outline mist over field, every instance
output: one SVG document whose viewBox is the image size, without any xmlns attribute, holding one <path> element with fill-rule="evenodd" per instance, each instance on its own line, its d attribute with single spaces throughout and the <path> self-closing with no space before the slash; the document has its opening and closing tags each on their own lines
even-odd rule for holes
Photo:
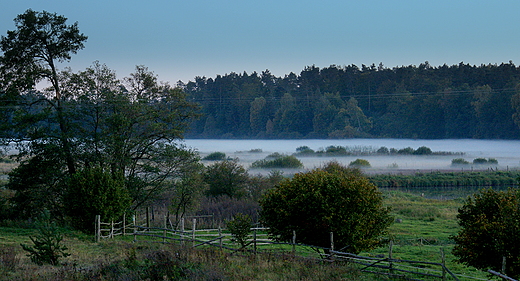
<svg viewBox="0 0 520 281">
<path fill-rule="evenodd" d="M 458 155 L 367 155 L 338 156 L 334 157 L 324 156 L 296 156 L 304 165 L 304 171 L 319 167 L 328 162 L 335 160 L 346 165 L 359 158 L 368 160 L 372 166 L 366 172 L 385 170 L 422 170 L 426 169 L 441 170 L 451 169 L 462 170 L 488 168 L 469 164 L 462 167 L 453 167 L 450 162 L 456 158 L 462 158 L 471 163 L 476 158 L 493 158 L 498 161 L 498 165 L 493 165 L 493 169 L 515 169 L 520 167 L 520 141 L 514 140 L 475 140 L 471 139 L 455 140 L 451 139 L 441 140 L 384 139 L 355 139 L 329 140 L 319 139 L 277 140 L 236 140 L 214 139 L 188 139 L 183 142 L 189 147 L 196 149 L 202 157 L 214 152 L 224 152 L 227 157 L 238 158 L 240 164 L 247 168 L 256 160 L 264 159 L 268 155 L 276 152 L 290 155 L 296 153 L 297 147 L 306 146 L 315 151 L 323 150 L 330 146 L 339 146 L 373 150 L 383 147 L 401 149 L 409 147 L 416 149 L 422 146 L 426 146 L 434 152 L 440 152 L 463 153 Z"/>
</svg>

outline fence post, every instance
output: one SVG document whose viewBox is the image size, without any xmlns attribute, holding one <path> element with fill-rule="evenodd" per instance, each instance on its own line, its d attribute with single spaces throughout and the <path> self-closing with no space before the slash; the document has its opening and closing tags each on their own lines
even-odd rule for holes
<svg viewBox="0 0 520 281">
<path fill-rule="evenodd" d="M 181 245 L 184 245 L 184 230 L 185 232 L 184 225 L 185 221 L 184 216 L 182 219 L 181 217 L 180 227 L 181 243 Z"/>
<path fill-rule="evenodd" d="M 219 246 L 221 251 L 222 251 L 223 243 L 222 234 L 222 230 L 220 224 L 218 228 L 219 242 Z"/>
<path fill-rule="evenodd" d="M 390 273 L 393 273 L 393 268 L 392 270 L 393 265 L 392 260 L 393 242 L 393 240 L 390 240 L 389 245 L 389 255 L 388 253 L 389 261 L 389 269 Z"/>
<path fill-rule="evenodd" d="M 110 236 L 111 240 L 114 236 L 114 223 L 112 219 L 111 221 L 111 226 L 109 238 Z"/>
<path fill-rule="evenodd" d="M 135 212 L 132 218 L 133 226 L 134 243 L 135 242 L 137 241 L 137 227 L 136 220 L 136 216 Z"/>
<path fill-rule="evenodd" d="M 442 267 L 442 279 L 443 281 L 446 280 L 446 272 L 445 257 L 444 248 L 442 248 L 440 249 L 441 253 L 441 261 L 443 266 Z"/>
<path fill-rule="evenodd" d="M 253 233 L 253 247 L 255 255 L 257 251 L 257 230 L 255 226 Z"/>
<path fill-rule="evenodd" d="M 196 220 L 197 222 L 196 218 L 193 218 L 192 223 L 192 247 L 196 246 L 195 245 L 195 237 L 196 233 L 195 235 L 196 227 Z"/>
<path fill-rule="evenodd" d="M 100 223 L 100 215 L 96 215 L 95 218 L 95 239 L 97 243 L 98 241 L 99 243 L 101 234 Z"/>
<path fill-rule="evenodd" d="M 330 232 L 330 258 L 332 258 L 333 254 L 332 252 L 334 251 L 334 237 L 333 232 Z"/>
<path fill-rule="evenodd" d="M 502 258 L 502 265 L 501 272 L 502 274 L 506 274 L 506 258 L 504 255 Z"/>
<path fill-rule="evenodd" d="M 149 214 L 150 208 L 148 207 L 146 207 L 146 223 L 147 231 L 150 227 L 150 218 Z"/>
<path fill-rule="evenodd" d="M 296 238 L 296 232 L 297 231 L 293 230 L 292 243 L 292 254 L 295 255 Z"/>
<path fill-rule="evenodd" d="M 126 213 L 124 213 L 123 216 L 122 228 L 123 232 L 123 237 L 126 236 Z"/>
<path fill-rule="evenodd" d="M 163 243 L 167 242 L 166 241 L 166 237 L 167 233 L 166 228 L 167 230 L 167 222 L 168 218 L 165 214 L 164 219 L 164 223 L 163 238 Z"/>
</svg>

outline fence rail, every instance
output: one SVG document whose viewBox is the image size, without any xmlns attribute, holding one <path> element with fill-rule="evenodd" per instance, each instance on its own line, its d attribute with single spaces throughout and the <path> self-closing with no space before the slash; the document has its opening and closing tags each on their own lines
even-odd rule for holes
<svg viewBox="0 0 520 281">
<path fill-rule="evenodd" d="M 195 217 L 191 222 L 191 228 L 185 230 L 185 221 L 181 220 L 179 229 L 173 229 L 172 224 L 165 217 L 163 227 L 150 227 L 148 223 L 138 224 L 134 216 L 130 225 L 124 221 L 105 223 L 100 220 L 99 216 L 96 216 L 96 241 L 113 238 L 117 236 L 133 236 L 133 241 L 171 243 L 176 242 L 184 245 L 191 243 L 192 248 L 204 246 L 218 247 L 232 252 L 251 252 L 256 253 L 263 250 L 271 249 L 269 245 L 280 245 L 284 251 L 290 251 L 296 256 L 296 247 L 306 247 L 314 249 L 306 258 L 323 259 L 334 262 L 346 262 L 359 265 L 364 272 L 411 280 L 422 280 L 416 278 L 433 278 L 439 280 L 457 280 L 461 277 L 468 279 L 483 280 L 474 277 L 455 274 L 447 268 L 444 262 L 444 253 L 441 253 L 442 259 L 440 263 L 433 262 L 392 259 L 392 242 L 390 242 L 389 254 L 387 258 L 367 257 L 345 252 L 334 250 L 333 232 L 330 234 L 331 246 L 327 248 L 296 243 L 296 233 L 293 232 L 292 242 L 279 242 L 268 239 L 267 228 L 257 227 L 251 228 L 251 234 L 247 243 L 242 247 L 236 248 L 237 244 L 232 241 L 232 234 L 223 228 L 207 229 L 196 229 L 197 221 Z M 322 254 L 319 250 L 324 250 Z"/>
</svg>

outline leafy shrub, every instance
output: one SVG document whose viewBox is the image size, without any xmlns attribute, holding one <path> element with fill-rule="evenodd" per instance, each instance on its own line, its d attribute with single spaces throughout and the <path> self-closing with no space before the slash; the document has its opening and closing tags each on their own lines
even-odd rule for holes
<svg viewBox="0 0 520 281">
<path fill-rule="evenodd" d="M 384 147 L 380 147 L 377 151 L 378 154 L 389 154 L 390 152 L 390 151 L 387 147 L 383 146 Z"/>
<path fill-rule="evenodd" d="M 520 236 L 517 231 L 520 227 L 520 190 L 511 188 L 506 191 L 496 191 L 492 189 L 482 190 L 466 200 L 464 204 L 459 210 L 457 217 L 461 228 L 456 236 L 452 237 L 456 244 L 453 249 L 453 253 L 457 258 L 458 262 L 464 264 L 483 270 L 490 269 L 501 272 L 503 257 L 506 259 L 506 265 L 505 274 L 517 280 L 520 275 Z"/>
<path fill-rule="evenodd" d="M 65 252 L 68 248 L 62 245 L 63 236 L 56 225 L 51 219 L 49 211 L 44 211 L 40 217 L 36 221 L 37 233 L 35 237 L 30 236 L 29 239 L 33 242 L 34 246 L 30 246 L 25 244 L 21 244 L 22 248 L 27 251 L 31 261 L 39 265 L 47 264 L 58 265 L 60 259 L 69 256 L 69 254 Z"/>
<path fill-rule="evenodd" d="M 413 154 L 418 155 L 431 155 L 433 153 L 431 149 L 425 146 L 422 146 L 420 147 L 416 150 L 413 152 Z"/>
<path fill-rule="evenodd" d="M 121 218 L 125 211 L 130 207 L 131 201 L 129 192 L 126 188 L 123 176 L 115 176 L 99 167 L 93 167 L 95 168 L 85 169 L 74 174 L 70 180 L 68 189 L 66 193 L 64 202 L 66 207 L 65 209 L 72 226 L 85 232 L 94 232 L 94 219 L 96 215 L 100 215 L 103 221 L 116 221 Z"/>
<path fill-rule="evenodd" d="M 469 162 L 462 158 L 455 158 L 457 159 L 452 159 L 452 163 L 451 164 L 452 166 L 461 165 L 468 165 L 469 163 Z"/>
<path fill-rule="evenodd" d="M 364 159 L 357 159 L 351 162 L 350 161 L 349 167 L 364 167 L 366 168 L 371 167 L 370 162 Z"/>
<path fill-rule="evenodd" d="M 327 147 L 325 152 L 326 154 L 337 155 L 346 155 L 347 153 L 347 151 L 345 147 L 339 146 L 331 146 Z"/>
<path fill-rule="evenodd" d="M 300 154 L 313 154 L 316 152 L 307 146 L 301 146 L 297 148 L 296 149 L 297 153 Z"/>
<path fill-rule="evenodd" d="M 406 148 L 398 149 L 397 154 L 401 154 L 408 155 L 414 154 L 415 150 L 413 148 L 409 147 Z"/>
<path fill-rule="evenodd" d="M 216 161 L 225 160 L 226 158 L 226 154 L 222 152 L 215 152 L 211 153 L 205 157 L 204 156 L 203 160 Z"/>
<path fill-rule="evenodd" d="M 230 197 L 242 197 L 246 194 L 245 189 L 249 176 L 244 167 L 238 164 L 238 160 L 228 160 L 217 162 L 212 165 L 207 167 L 203 173 L 203 181 L 208 184 L 209 188 L 207 192 L 210 196 L 216 197 L 222 195 L 226 195 Z"/>
<path fill-rule="evenodd" d="M 249 234 L 251 233 L 252 220 L 249 215 L 245 215 L 241 213 L 237 213 L 232 219 L 234 220 L 226 221 L 227 229 L 231 232 L 232 236 L 232 241 L 237 243 L 243 248 L 246 246 Z"/>
<path fill-rule="evenodd" d="M 269 227 L 269 232 L 272 237 L 281 241 L 291 241 L 295 230 L 297 242 L 317 246 L 330 247 L 330 232 L 334 232 L 334 242 L 338 249 L 344 248 L 351 253 L 355 253 L 373 248 L 379 244 L 381 236 L 393 220 L 389 214 L 389 210 L 383 206 L 382 196 L 375 186 L 364 177 L 359 170 L 343 167 L 334 162 L 321 169 L 316 169 L 310 172 L 296 174 L 292 179 L 283 181 L 276 187 L 270 190 L 260 202 L 262 208 L 261 213 L 261 220 L 265 226 Z"/>
<path fill-rule="evenodd" d="M 486 164 L 489 162 L 484 158 L 477 158 L 473 160 L 473 164 L 482 165 Z"/>
<path fill-rule="evenodd" d="M 282 155 L 275 157 L 274 158 L 271 154 L 270 156 L 266 157 L 266 159 L 260 160 L 258 160 L 252 163 L 251 167 L 254 168 L 302 168 L 303 166 L 302 162 L 294 156 L 292 155 Z M 274 159 L 269 159 L 272 158 Z"/>
<path fill-rule="evenodd" d="M 259 153 L 263 152 L 263 150 L 258 148 L 256 149 L 252 149 L 248 151 L 251 153 Z"/>
</svg>

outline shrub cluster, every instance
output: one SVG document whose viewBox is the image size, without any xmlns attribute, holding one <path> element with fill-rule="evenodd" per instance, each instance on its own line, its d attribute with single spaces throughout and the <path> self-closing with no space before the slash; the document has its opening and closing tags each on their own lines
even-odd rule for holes
<svg viewBox="0 0 520 281">
<path fill-rule="evenodd" d="M 303 166 L 302 162 L 293 155 L 283 155 L 276 153 L 268 156 L 264 159 L 253 162 L 251 165 L 252 168 L 302 168 Z"/>
<path fill-rule="evenodd" d="M 340 156 L 363 155 L 460 155 L 464 153 L 460 152 L 432 151 L 429 147 L 423 146 L 416 149 L 409 147 L 398 149 L 394 148 L 390 148 L 383 146 L 376 149 L 371 146 L 329 146 L 324 149 L 321 149 L 317 151 L 312 150 L 307 146 L 301 146 L 296 149 L 296 154 L 299 155 L 314 156 L 312 155 L 321 156 Z"/>
<path fill-rule="evenodd" d="M 498 163 L 498 161 L 496 159 L 492 158 L 484 159 L 486 158 L 476 158 L 471 162 L 475 165 L 497 165 Z M 464 165 L 468 165 L 471 163 L 466 160 L 462 158 L 455 158 L 457 159 L 453 159 L 451 165 L 453 166 Z"/>
<path fill-rule="evenodd" d="M 202 160 L 214 161 L 218 161 L 225 160 L 226 158 L 226 154 L 222 152 L 213 152 L 201 159 L 204 159 Z"/>
</svg>

